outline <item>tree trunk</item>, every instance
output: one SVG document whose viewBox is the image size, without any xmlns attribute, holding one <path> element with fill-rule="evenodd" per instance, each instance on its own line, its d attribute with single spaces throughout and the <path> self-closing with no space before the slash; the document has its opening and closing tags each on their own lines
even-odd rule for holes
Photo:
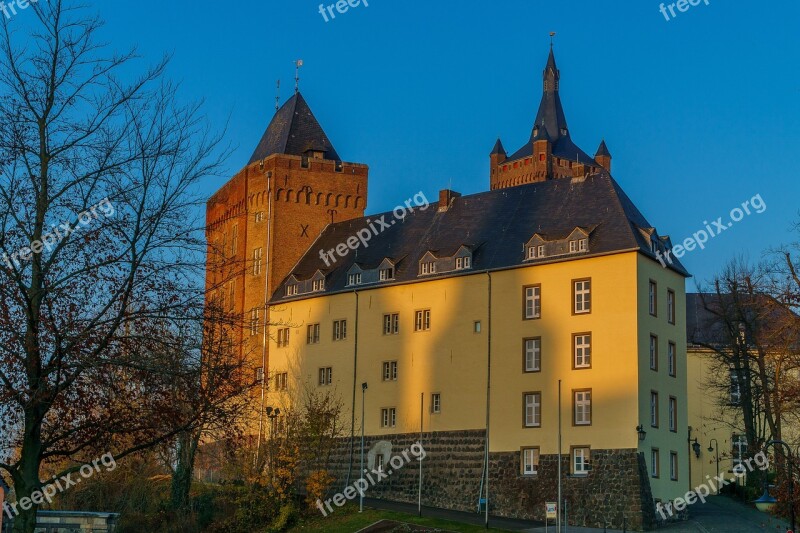
<svg viewBox="0 0 800 533">
<path fill-rule="evenodd" d="M 171 493 L 172 505 L 174 509 L 184 511 L 189 510 L 190 502 L 190 492 L 193 475 L 196 453 L 199 442 L 200 433 L 197 431 L 185 431 L 178 434 L 177 447 L 177 458 L 175 470 L 172 477 L 171 488 Z"/>
<path fill-rule="evenodd" d="M 25 409 L 25 432 L 20 455 L 19 467 L 14 473 L 13 477 L 18 513 L 14 519 L 14 533 L 34 533 L 38 506 L 31 501 L 30 507 L 26 510 L 19 504 L 23 498 L 29 499 L 34 492 L 40 489 L 39 471 L 41 460 L 41 425 L 38 417 L 32 409 Z"/>
</svg>

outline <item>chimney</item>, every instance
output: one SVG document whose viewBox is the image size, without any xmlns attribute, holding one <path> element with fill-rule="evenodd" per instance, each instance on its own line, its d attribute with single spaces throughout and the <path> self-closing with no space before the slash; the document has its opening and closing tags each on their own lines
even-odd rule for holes
<svg viewBox="0 0 800 533">
<path fill-rule="evenodd" d="M 443 189 L 445 190 L 440 190 L 438 208 L 438 212 L 444 212 L 448 210 L 453 200 L 461 196 L 458 192 L 447 189 Z"/>
</svg>

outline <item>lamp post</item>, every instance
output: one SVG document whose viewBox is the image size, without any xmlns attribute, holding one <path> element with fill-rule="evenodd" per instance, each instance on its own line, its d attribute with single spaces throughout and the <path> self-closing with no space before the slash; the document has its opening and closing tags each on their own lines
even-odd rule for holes
<svg viewBox="0 0 800 533">
<path fill-rule="evenodd" d="M 716 466 L 716 471 L 717 479 L 719 479 L 719 457 L 718 442 L 716 438 L 713 438 L 709 441 L 714 443 L 714 447 L 710 444 L 708 449 L 709 453 L 715 452 Z M 717 487 L 716 490 L 717 496 L 719 493 L 719 487 Z"/>
<path fill-rule="evenodd" d="M 770 446 L 775 447 L 777 445 L 782 446 L 785 450 L 788 463 L 789 485 L 789 500 L 790 512 L 791 530 L 794 531 L 796 525 L 794 499 L 794 484 L 793 459 L 792 450 L 788 444 L 781 440 L 771 440 L 765 444 L 764 451 L 767 451 Z M 767 491 L 765 489 L 765 495 L 769 496 Z M 760 499 L 763 500 L 764 496 Z"/>
<path fill-rule="evenodd" d="M 276 420 L 280 415 L 281 412 L 279 408 L 274 408 L 270 406 L 265 408 L 265 412 L 267 417 L 270 421 L 269 436 L 269 465 L 272 469 L 273 458 L 272 453 L 273 448 L 272 444 L 273 434 L 273 428 L 276 424 Z"/>
<path fill-rule="evenodd" d="M 368 384 L 365 381 L 362 385 L 362 406 L 361 429 L 361 473 L 363 476 L 364 470 L 364 443 L 365 411 L 365 394 L 368 388 Z M 359 513 L 363 512 L 363 507 L 364 493 L 363 489 L 359 491 L 360 497 Z"/>
<path fill-rule="evenodd" d="M 637 425 L 636 430 L 638 435 L 639 441 L 644 441 L 646 438 L 646 433 L 647 433 L 644 429 L 642 425 Z"/>
</svg>

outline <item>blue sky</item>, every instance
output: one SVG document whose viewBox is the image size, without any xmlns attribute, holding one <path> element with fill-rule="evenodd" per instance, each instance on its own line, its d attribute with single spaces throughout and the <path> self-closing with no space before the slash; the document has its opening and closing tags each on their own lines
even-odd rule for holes
<svg viewBox="0 0 800 533">
<path fill-rule="evenodd" d="M 607 2 L 564 0 L 545 2 L 535 0 L 411 2 L 372 0 L 326 23 L 318 11 L 319 0 L 124 2 L 114 0 L 93 5 L 107 22 L 104 35 L 117 50 L 136 45 L 145 62 L 156 62 L 164 52 L 173 54 L 169 77 L 181 81 L 186 99 L 204 98 L 209 121 L 220 129 L 228 123 L 228 140 L 236 147 L 227 169 L 231 175 L 245 164 L 274 112 L 275 80 L 282 79 L 282 101 L 293 92 L 293 60 L 303 58 L 301 89 L 343 159 L 371 165 L 368 212 L 386 211 L 422 189 L 431 199 L 447 185 L 464 194 L 488 190 L 488 154 L 499 135 L 509 153 L 526 143 L 541 95 L 541 75 L 547 56 L 550 31 L 557 31 L 555 52 L 561 73 L 561 95 L 574 141 L 591 154 L 604 137 L 614 157 L 613 175 L 654 226 L 677 242 L 759 193 L 767 205 L 765 213 L 748 217 L 683 260 L 698 279 L 707 279 L 728 259 L 740 253 L 756 261 L 765 249 L 792 240 L 791 223 L 798 221 L 799 174 L 794 162 L 800 151 L 800 32 L 796 31 L 800 8 L 795 0 L 759 3 L 736 0 L 709 0 L 666 22 L 655 0 Z M 209 195 L 225 181 L 222 177 L 203 184 Z"/>
</svg>

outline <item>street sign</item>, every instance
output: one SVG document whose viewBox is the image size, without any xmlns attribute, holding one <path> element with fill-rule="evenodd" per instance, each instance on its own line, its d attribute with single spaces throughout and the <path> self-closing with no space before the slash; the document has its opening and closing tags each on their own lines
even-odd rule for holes
<svg viewBox="0 0 800 533">
<path fill-rule="evenodd" d="M 546 519 L 557 519 L 557 502 L 546 502 L 545 507 L 546 505 Z"/>
</svg>

